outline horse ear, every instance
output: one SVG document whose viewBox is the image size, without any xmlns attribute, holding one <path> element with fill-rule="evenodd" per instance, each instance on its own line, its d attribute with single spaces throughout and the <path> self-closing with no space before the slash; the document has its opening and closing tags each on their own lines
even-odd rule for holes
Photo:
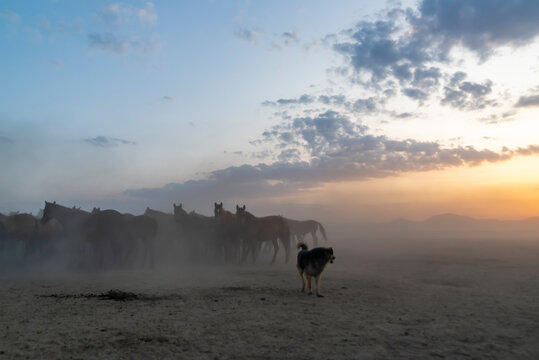
<svg viewBox="0 0 539 360">
<path fill-rule="evenodd" d="M 173 207 L 176 208 L 176 204 L 174 203 L 173 202 Z"/>
<path fill-rule="evenodd" d="M 224 206 L 223 205 L 222 201 L 220 204 L 220 207 Z"/>
<path fill-rule="evenodd" d="M 179 208 L 182 208 L 182 203 L 180 203 L 179 206 Z"/>
<path fill-rule="evenodd" d="M 239 206 L 237 204 L 236 206 L 236 210 L 239 210 Z"/>
<path fill-rule="evenodd" d="M 243 204 L 243 210 L 247 209 L 246 208 L 245 204 L 244 206 Z"/>
<path fill-rule="evenodd" d="M 53 204 L 56 204 L 56 201 L 53 201 Z"/>
</svg>

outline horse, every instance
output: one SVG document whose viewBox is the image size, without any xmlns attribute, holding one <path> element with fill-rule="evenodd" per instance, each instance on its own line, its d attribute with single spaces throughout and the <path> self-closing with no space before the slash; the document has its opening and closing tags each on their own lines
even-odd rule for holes
<svg viewBox="0 0 539 360">
<path fill-rule="evenodd" d="M 56 219 L 62 225 L 65 237 L 69 239 L 70 241 L 66 243 L 68 252 L 73 252 L 77 262 L 76 266 L 81 266 L 83 263 L 83 259 L 85 251 L 85 246 L 87 238 L 88 226 L 88 221 L 91 215 L 89 212 L 74 208 L 70 208 L 57 204 L 56 201 L 52 202 L 45 201 L 45 205 L 42 217 L 40 221 L 42 226 L 44 226 L 52 219 Z M 91 244 L 95 254 L 97 244 Z"/>
<path fill-rule="evenodd" d="M 290 251 L 290 232 L 289 227 L 285 219 L 280 216 L 273 216 L 257 217 L 246 210 L 246 206 L 240 207 L 236 204 L 236 215 L 242 231 L 242 235 L 246 241 L 246 248 L 242 255 L 242 262 L 244 262 L 250 249 L 252 256 L 253 264 L 256 260 L 257 252 L 263 242 L 271 241 L 274 248 L 274 253 L 271 261 L 272 265 L 275 261 L 278 250 L 278 239 L 280 239 L 285 248 L 285 262 L 288 263 Z"/>
<path fill-rule="evenodd" d="M 319 230 L 323 236 L 325 241 L 327 241 L 327 238 L 325 230 L 321 223 L 314 220 L 308 220 L 302 221 L 287 219 L 286 220 L 289 226 L 290 232 L 291 237 L 295 237 L 298 243 L 303 242 L 306 234 L 310 233 L 313 239 L 314 248 L 318 246 L 318 239 L 316 235 L 317 230 Z"/>
<path fill-rule="evenodd" d="M 38 240 L 44 256 L 50 256 L 56 251 L 58 244 L 65 236 L 64 227 L 57 219 L 53 218 L 48 221 L 44 223 L 38 220 L 39 230 Z"/>
<path fill-rule="evenodd" d="M 171 259 L 175 259 L 179 249 L 178 248 L 181 244 L 184 237 L 182 230 L 176 221 L 173 214 L 151 209 L 152 208 L 147 207 L 144 214 L 156 220 L 157 224 L 157 232 L 155 240 L 155 243 L 159 245 L 157 249 L 160 258 Z"/>
<path fill-rule="evenodd" d="M 218 236 L 220 237 L 225 259 L 225 262 L 230 259 L 236 259 L 238 256 L 240 248 L 240 233 L 241 229 L 238 223 L 237 216 L 233 213 L 228 211 L 223 208 L 223 203 L 221 202 L 220 204 L 214 203 L 214 215 L 218 225 L 217 230 Z"/>
<path fill-rule="evenodd" d="M 24 245 L 24 259 L 34 251 L 37 251 L 39 230 L 38 224 L 38 220 L 35 219 L 33 215 L 24 213 L 20 214 L 18 213 L 14 215 L 4 216 L 0 218 L 0 242 L 4 243 L 10 240 L 22 241 Z M 4 244 L 0 245 L 3 247 Z"/>
<path fill-rule="evenodd" d="M 216 226 L 217 224 L 214 217 L 210 217 L 196 213 L 194 210 L 188 213 L 184 210 L 181 203 L 177 206 L 174 202 L 173 207 L 175 220 L 181 225 L 189 240 L 189 251 L 191 256 L 200 257 L 201 253 L 215 247 L 214 246 L 216 231 Z"/>
<path fill-rule="evenodd" d="M 86 227 L 87 231 L 86 236 L 87 241 L 94 245 L 94 260 L 99 268 L 103 268 L 106 248 L 110 246 L 113 264 L 123 266 L 127 264 L 129 256 L 133 253 L 136 248 L 132 238 L 134 238 L 133 229 L 124 215 L 115 210 L 110 209 L 102 210 L 98 208 L 94 208 L 87 222 Z"/>
<path fill-rule="evenodd" d="M 158 229 L 158 222 L 153 218 L 146 215 L 140 215 L 136 216 L 131 214 L 123 214 L 123 215 L 132 231 L 132 235 L 142 243 L 143 247 L 143 254 L 142 265 L 145 266 L 147 258 L 148 259 L 150 267 L 154 268 L 155 252 L 154 250 L 155 246 L 155 239 Z"/>
</svg>

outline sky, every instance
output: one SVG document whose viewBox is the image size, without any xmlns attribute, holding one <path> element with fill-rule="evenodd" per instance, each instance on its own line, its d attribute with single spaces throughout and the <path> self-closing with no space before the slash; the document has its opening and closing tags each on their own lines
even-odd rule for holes
<svg viewBox="0 0 539 360">
<path fill-rule="evenodd" d="M 171 212 L 173 202 L 209 215 L 216 200 L 232 211 L 236 204 L 245 204 L 257 214 L 279 214 L 299 218 L 317 217 L 337 222 L 383 221 L 398 218 L 420 219 L 447 212 L 483 218 L 518 219 L 539 215 L 539 21 L 539 2 L 530 0 L 316 1 L 91 1 L 43 0 L 28 2 L 0 0 L 0 212 L 39 210 L 47 200 L 90 209 L 94 206 L 141 214 L 147 206 Z"/>
</svg>

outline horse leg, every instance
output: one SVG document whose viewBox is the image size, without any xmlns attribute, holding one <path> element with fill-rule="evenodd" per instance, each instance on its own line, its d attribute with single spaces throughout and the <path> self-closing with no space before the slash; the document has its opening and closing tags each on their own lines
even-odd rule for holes
<svg viewBox="0 0 539 360">
<path fill-rule="evenodd" d="M 277 239 L 273 238 L 272 241 L 274 248 L 274 253 L 271 262 L 271 264 L 274 264 L 277 254 L 279 248 Z"/>
<path fill-rule="evenodd" d="M 290 238 L 287 239 L 286 237 L 282 238 L 281 239 L 281 240 L 283 243 L 285 250 L 285 263 L 288 263 L 290 255 Z"/>
<path fill-rule="evenodd" d="M 311 233 L 313 239 L 313 243 L 314 247 L 318 247 L 318 240 L 317 238 L 316 233 L 317 232 L 313 231 Z"/>
<path fill-rule="evenodd" d="M 243 264 L 246 260 L 249 254 L 249 253 L 252 249 L 251 250 L 252 245 L 252 241 L 244 240 L 243 249 L 242 255 L 240 260 L 240 264 Z"/>
</svg>

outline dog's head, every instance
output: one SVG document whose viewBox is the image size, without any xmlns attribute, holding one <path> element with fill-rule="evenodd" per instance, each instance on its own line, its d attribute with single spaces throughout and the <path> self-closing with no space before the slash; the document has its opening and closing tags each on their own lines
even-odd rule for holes
<svg viewBox="0 0 539 360">
<path fill-rule="evenodd" d="M 334 253 L 332 247 L 330 247 L 326 249 L 326 254 L 328 257 L 328 261 L 332 264 L 335 259 Z"/>
</svg>

